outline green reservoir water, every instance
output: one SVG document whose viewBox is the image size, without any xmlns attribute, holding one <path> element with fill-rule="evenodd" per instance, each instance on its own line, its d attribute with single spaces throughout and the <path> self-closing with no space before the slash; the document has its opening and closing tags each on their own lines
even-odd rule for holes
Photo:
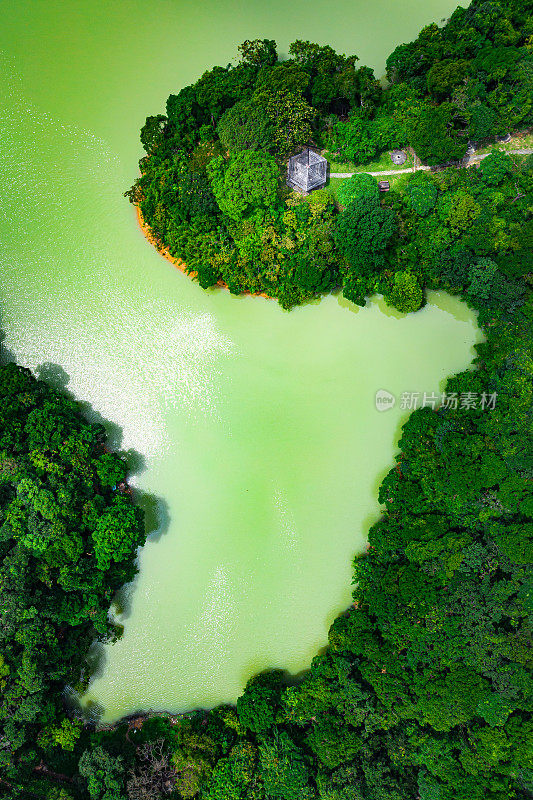
<svg viewBox="0 0 533 800">
<path fill-rule="evenodd" d="M 328 43 L 383 71 L 384 59 L 396 43 L 410 39 L 421 25 L 448 15 L 454 4 L 443 0 L 304 2 L 138 2 L 3 0 L 0 40 L 2 78 L 0 100 L 1 323 L 6 332 L 5 347 L 20 361 L 87 402 L 87 412 L 108 422 L 112 445 L 129 452 L 136 469 L 131 481 L 141 493 L 153 532 L 139 556 L 140 574 L 122 596 L 124 639 L 97 655 L 98 668 L 86 699 L 103 706 L 107 721 L 142 708 L 181 710 L 235 700 L 250 674 L 270 665 L 302 670 L 325 643 L 329 623 L 350 601 L 351 558 L 364 550 L 368 525 L 378 516 L 377 486 L 391 464 L 401 423 L 407 412 L 398 406 L 381 414 L 375 409 L 374 392 L 438 391 L 449 374 L 468 366 L 478 331 L 470 311 L 452 298 L 434 296 L 421 312 L 404 318 L 390 312 L 379 301 L 360 311 L 336 296 L 286 314 L 271 300 L 233 297 L 221 289 L 206 293 L 162 259 L 140 235 L 132 209 L 122 195 L 135 176 L 140 150 L 137 133 L 146 114 L 162 111 L 166 95 L 195 79 L 204 68 L 231 61 L 241 40 L 258 36 L 276 38 L 283 53 L 295 37 Z"/>
</svg>

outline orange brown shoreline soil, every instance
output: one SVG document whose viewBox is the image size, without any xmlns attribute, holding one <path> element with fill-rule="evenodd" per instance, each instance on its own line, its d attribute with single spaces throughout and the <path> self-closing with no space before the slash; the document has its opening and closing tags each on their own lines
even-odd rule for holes
<svg viewBox="0 0 533 800">
<path fill-rule="evenodd" d="M 152 232 L 149 225 L 146 223 L 138 206 L 136 206 L 136 213 L 139 226 L 143 234 L 148 241 L 158 252 L 162 256 L 171 263 L 178 269 L 189 277 L 194 278 L 198 274 L 194 272 L 186 273 L 186 264 L 180 259 L 173 257 L 168 250 L 168 249 L 159 243 Z M 251 295 L 257 297 L 262 297 L 266 299 L 275 299 L 265 293 L 257 292 L 243 291 L 239 295 Z M 227 284 L 220 279 L 215 285 L 229 291 Z"/>
</svg>

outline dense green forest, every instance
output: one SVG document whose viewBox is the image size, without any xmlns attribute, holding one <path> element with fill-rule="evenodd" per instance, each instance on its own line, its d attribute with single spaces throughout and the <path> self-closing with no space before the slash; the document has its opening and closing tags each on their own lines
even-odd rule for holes
<svg viewBox="0 0 533 800">
<path fill-rule="evenodd" d="M 175 717 L 162 714 L 103 728 L 86 721 L 70 698 L 88 684 L 88 646 L 121 635 L 106 616 L 114 592 L 135 575 L 135 553 L 146 537 L 141 513 L 130 497 L 124 460 L 107 451 L 103 427 L 86 422 L 77 403 L 12 363 L 0 369 L 0 797 L 51 800 L 359 800 L 524 800 L 533 795 L 532 653 L 531 649 L 533 533 L 531 418 L 533 360 L 532 331 L 533 160 L 496 151 L 478 167 L 415 174 L 402 191 L 379 196 L 375 179 L 361 174 L 342 184 L 340 209 L 329 193 L 317 192 L 304 199 L 282 194 L 279 159 L 300 143 L 286 133 L 307 125 L 305 136 L 332 136 L 340 149 L 358 125 L 374 136 L 384 120 L 411 107 L 416 131 L 463 101 L 467 127 L 486 115 L 498 130 L 527 124 L 531 101 L 531 40 L 533 21 L 531 2 L 487 2 L 456 11 L 444 28 L 427 27 L 414 43 L 399 46 L 387 62 L 391 87 L 383 93 L 368 70 L 324 47 L 296 42 L 289 61 L 278 65 L 273 42 L 245 42 L 239 67 L 214 69 L 168 102 L 168 118 L 149 118 L 142 135 L 149 154 L 133 194 L 154 231 L 198 273 L 205 286 L 212 267 L 234 290 L 267 288 L 287 306 L 342 284 L 345 295 L 363 304 L 366 294 L 380 290 L 405 313 L 420 308 L 425 287 L 447 289 L 475 308 L 486 339 L 478 348 L 473 368 L 451 378 L 445 391 L 460 402 L 415 411 L 403 428 L 397 461 L 380 487 L 383 518 L 370 530 L 368 553 L 354 562 L 354 604 L 330 629 L 329 646 L 298 682 L 279 670 L 252 677 L 237 704 Z M 278 123 L 266 111 L 277 86 L 292 99 L 279 107 Z M 493 78 L 480 68 L 494 57 L 499 65 Z M 463 141 L 461 130 L 445 126 L 451 141 Z M 264 191 L 248 181 L 260 173 Z M 322 116 L 308 118 L 311 100 Z M 463 399 L 493 398 L 486 406 Z M 225 270 L 225 258 L 244 272 Z"/>
<path fill-rule="evenodd" d="M 339 55 L 330 47 L 297 40 L 289 48 L 289 59 L 279 62 L 274 40 L 245 41 L 239 48 L 239 63 L 206 71 L 197 82 L 168 97 L 165 114 L 148 117 L 140 135 L 147 154 L 140 162 L 141 175 L 127 194 L 140 210 L 155 237 L 205 288 L 223 281 L 234 294 L 245 291 L 267 293 L 287 308 L 341 287 L 347 299 L 359 303 L 377 290 L 392 303 L 407 291 L 409 309 L 423 296 L 419 289 L 439 282 L 436 270 L 405 252 L 405 231 L 417 223 L 419 246 L 446 253 L 472 224 L 472 239 L 466 247 L 470 258 L 492 248 L 480 246 L 476 233 L 483 231 L 485 214 L 492 213 L 496 195 L 513 191 L 512 183 L 502 190 L 497 158 L 483 164 L 480 177 L 462 177 L 456 185 L 415 174 L 406 195 L 394 191 L 380 197 L 375 181 L 341 187 L 337 197 L 329 190 L 315 191 L 306 199 L 286 188 L 287 158 L 308 144 L 360 165 L 394 148 L 412 148 L 425 165 L 438 165 L 461 161 L 470 141 L 481 146 L 508 132 L 533 125 L 533 8 L 529 0 L 502 0 L 498 2 L 473 2 L 468 9 L 458 8 L 442 28 L 434 24 L 423 29 L 414 43 L 399 45 L 387 60 L 388 87 L 384 89 L 368 67 L 358 65 L 358 57 Z M 498 217 L 521 212 L 503 198 L 499 204 Z"/>
</svg>

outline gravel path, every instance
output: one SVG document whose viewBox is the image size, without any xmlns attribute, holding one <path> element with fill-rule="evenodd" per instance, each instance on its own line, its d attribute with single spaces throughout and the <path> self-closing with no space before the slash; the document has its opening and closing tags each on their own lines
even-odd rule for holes
<svg viewBox="0 0 533 800">
<path fill-rule="evenodd" d="M 422 165 L 415 168 L 410 167 L 405 169 L 371 172 L 365 173 L 376 177 L 396 175 L 404 173 L 410 173 L 421 170 L 431 170 L 432 168 L 428 166 Z M 523 155 L 528 155 L 533 154 L 533 148 L 528 148 L 524 149 L 517 149 L 506 151 L 509 153 Z M 470 166 L 471 164 L 486 158 L 489 154 L 482 154 L 477 156 L 475 155 L 471 156 L 466 166 Z M 331 172 L 329 177 L 342 178 L 347 178 L 359 173 L 337 173 Z"/>
</svg>

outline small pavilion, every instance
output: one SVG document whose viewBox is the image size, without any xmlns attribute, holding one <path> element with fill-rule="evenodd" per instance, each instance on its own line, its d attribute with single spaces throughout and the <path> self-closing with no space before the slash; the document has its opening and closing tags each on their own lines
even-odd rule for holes
<svg viewBox="0 0 533 800">
<path fill-rule="evenodd" d="M 307 148 L 300 153 L 290 158 L 288 164 L 288 170 L 287 183 L 289 187 L 301 192 L 307 193 L 315 189 L 323 188 L 327 180 L 327 160 L 318 154 Z"/>
</svg>

